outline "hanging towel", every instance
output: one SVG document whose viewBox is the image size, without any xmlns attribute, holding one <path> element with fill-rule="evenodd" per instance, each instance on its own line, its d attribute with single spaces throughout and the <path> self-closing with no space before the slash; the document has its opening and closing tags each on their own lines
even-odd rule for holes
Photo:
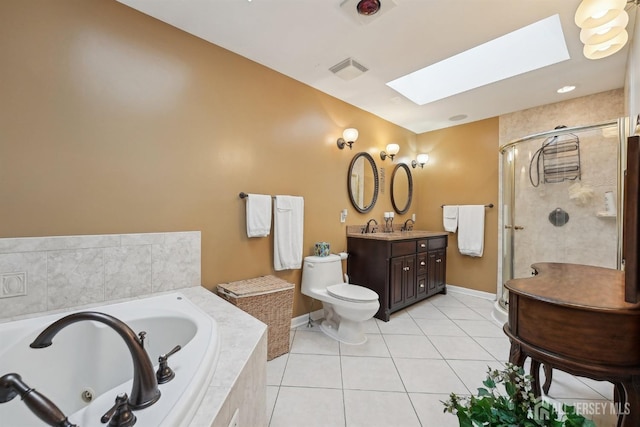
<svg viewBox="0 0 640 427">
<path fill-rule="evenodd" d="M 303 197 L 277 195 L 274 200 L 274 267 L 276 271 L 291 269 L 300 269 L 302 265 L 303 229 L 304 201 Z"/>
<path fill-rule="evenodd" d="M 246 200 L 246 215 L 247 235 L 249 238 L 254 237 L 265 237 L 269 235 L 271 230 L 271 195 L 253 194 L 249 194 Z"/>
<path fill-rule="evenodd" d="M 458 225 L 458 205 L 444 205 L 443 208 L 443 222 L 444 230 L 448 232 L 456 232 Z"/>
<path fill-rule="evenodd" d="M 458 247 L 461 254 L 476 257 L 481 257 L 483 253 L 484 237 L 484 225 L 485 209 L 484 205 L 464 205 L 458 207 Z"/>
</svg>

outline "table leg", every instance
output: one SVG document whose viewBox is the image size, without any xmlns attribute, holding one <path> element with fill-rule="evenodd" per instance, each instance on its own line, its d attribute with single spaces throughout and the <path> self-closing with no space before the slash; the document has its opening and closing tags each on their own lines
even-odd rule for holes
<svg viewBox="0 0 640 427">
<path fill-rule="evenodd" d="M 621 388 L 616 385 L 619 397 L 625 397 L 620 399 L 619 415 L 618 420 L 618 427 L 636 427 L 640 425 L 640 376 L 634 376 L 628 380 L 621 383 Z"/>
<path fill-rule="evenodd" d="M 545 382 L 542 388 L 545 394 L 548 395 L 550 387 L 552 381 L 553 369 L 550 365 L 545 363 L 543 367 L 545 374 Z"/>
<path fill-rule="evenodd" d="M 533 393 L 536 398 L 541 396 L 540 377 L 540 362 L 534 359 L 531 359 L 530 374 L 532 377 L 532 389 Z"/>
<path fill-rule="evenodd" d="M 511 344 L 509 359 L 509 362 L 515 365 L 522 367 L 527 356 L 522 350 L 521 345 L 514 341 L 512 341 Z"/>
</svg>

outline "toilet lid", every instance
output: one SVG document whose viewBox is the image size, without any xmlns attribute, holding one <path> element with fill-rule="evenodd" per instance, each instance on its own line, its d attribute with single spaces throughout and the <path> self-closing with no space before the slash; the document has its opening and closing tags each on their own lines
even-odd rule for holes
<svg viewBox="0 0 640 427">
<path fill-rule="evenodd" d="M 372 290 L 361 286 L 343 283 L 330 286 L 326 288 L 329 295 L 342 300 L 353 302 L 369 302 L 378 300 L 378 294 Z"/>
</svg>

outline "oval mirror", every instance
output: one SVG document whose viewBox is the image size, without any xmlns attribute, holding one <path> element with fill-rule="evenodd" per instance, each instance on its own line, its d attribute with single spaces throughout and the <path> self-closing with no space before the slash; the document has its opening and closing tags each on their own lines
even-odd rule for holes
<svg viewBox="0 0 640 427">
<path fill-rule="evenodd" d="M 409 210 L 412 200 L 412 195 L 413 187 L 412 176 L 408 165 L 401 163 L 394 168 L 391 178 L 391 199 L 393 207 L 396 213 L 401 214 L 405 214 Z"/>
<path fill-rule="evenodd" d="M 370 154 L 362 152 L 355 155 L 350 164 L 348 174 L 348 193 L 353 206 L 358 212 L 365 213 L 371 210 L 375 205 L 378 195 L 379 186 L 377 169 L 374 160 Z"/>
</svg>

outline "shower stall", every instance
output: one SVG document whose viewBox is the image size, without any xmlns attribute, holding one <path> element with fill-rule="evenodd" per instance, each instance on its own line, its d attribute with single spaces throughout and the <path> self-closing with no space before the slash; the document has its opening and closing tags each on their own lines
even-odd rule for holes
<svg viewBox="0 0 640 427">
<path fill-rule="evenodd" d="M 621 269 L 622 242 L 623 178 L 626 151 L 625 120 L 621 119 L 598 124 L 570 128 L 562 127 L 517 139 L 500 147 L 501 163 L 501 214 L 499 226 L 502 250 L 499 271 L 498 301 L 494 315 L 501 320 L 507 320 L 508 290 L 503 286 L 509 279 L 530 277 L 532 273 L 531 264 L 541 262 L 554 262 L 573 263 Z"/>
</svg>

